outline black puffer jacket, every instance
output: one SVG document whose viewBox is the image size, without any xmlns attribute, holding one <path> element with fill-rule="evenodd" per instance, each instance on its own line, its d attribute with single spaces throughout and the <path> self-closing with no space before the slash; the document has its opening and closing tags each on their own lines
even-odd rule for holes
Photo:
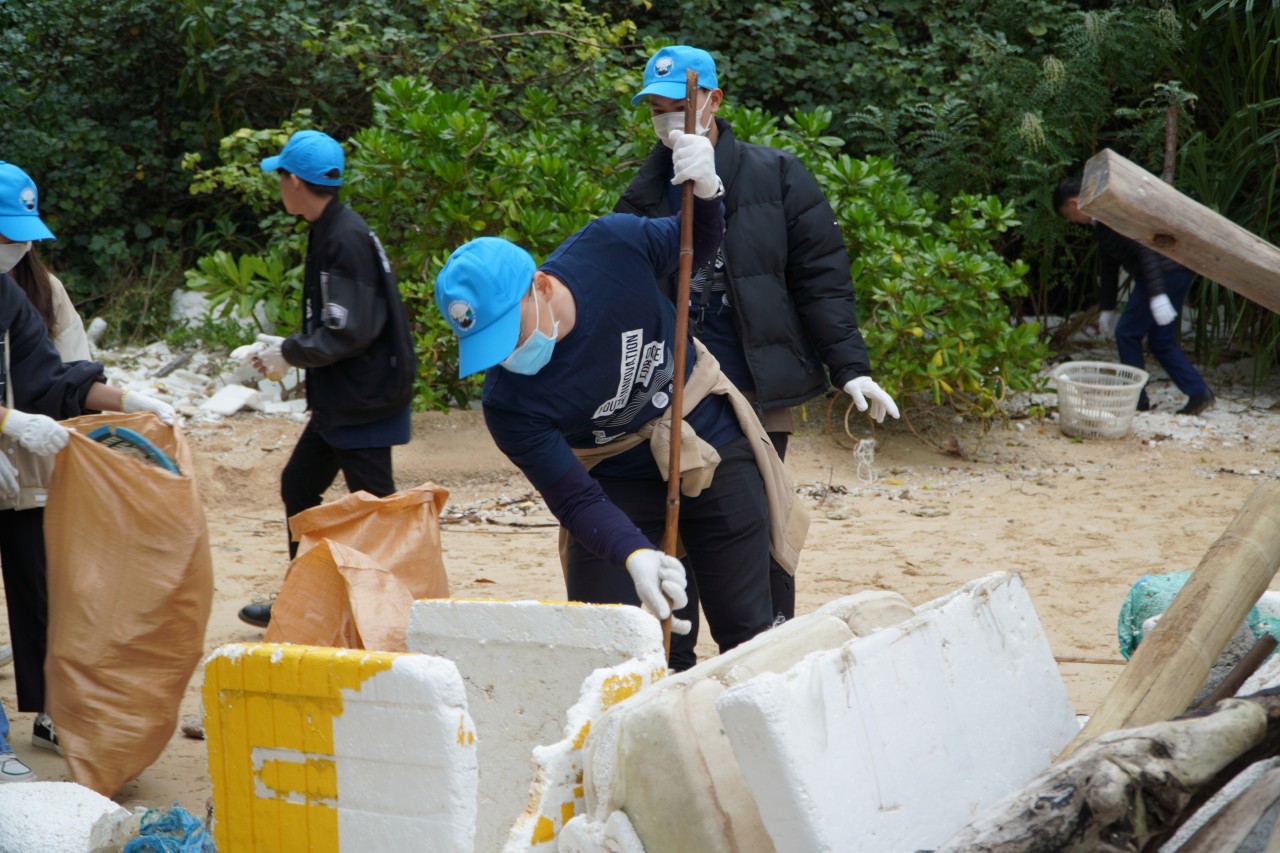
<svg viewBox="0 0 1280 853">
<path fill-rule="evenodd" d="M 826 368 L 833 384 L 840 388 L 851 379 L 871 373 L 864 341 L 857 326 L 850 266 L 842 235 L 829 204 L 815 181 L 796 157 L 782 150 L 737 142 L 727 121 L 717 118 L 716 170 L 724 184 L 727 230 L 724 241 L 726 279 L 737 328 L 761 410 L 797 405 L 828 389 Z M 671 215 L 667 192 L 672 171 L 670 149 L 658 142 L 616 206 L 615 211 L 653 217 Z M 677 288 L 674 275 L 663 284 L 673 297 Z"/>
<path fill-rule="evenodd" d="M 371 423 L 401 411 L 412 399 L 416 377 L 416 364 L 409 325 L 392 271 L 377 237 L 360 216 L 334 198 L 311 226 L 304 276 L 303 331 L 287 338 L 282 345 L 283 355 L 290 365 L 307 368 L 307 399 L 318 427 L 325 428 Z"/>
</svg>

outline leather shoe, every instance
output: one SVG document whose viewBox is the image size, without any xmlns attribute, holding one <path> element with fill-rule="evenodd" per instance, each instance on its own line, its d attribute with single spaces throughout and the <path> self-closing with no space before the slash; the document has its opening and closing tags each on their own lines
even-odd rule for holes
<svg viewBox="0 0 1280 853">
<path fill-rule="evenodd" d="M 266 628 L 270 620 L 272 604 L 268 603 L 251 603 L 241 608 L 238 614 L 240 620 L 250 625 L 261 628 Z"/>
<path fill-rule="evenodd" d="M 1213 407 L 1216 401 L 1216 397 L 1210 389 L 1203 393 L 1192 396 L 1187 403 L 1182 409 L 1178 410 L 1177 414 L 1184 415 L 1198 415 Z"/>
</svg>

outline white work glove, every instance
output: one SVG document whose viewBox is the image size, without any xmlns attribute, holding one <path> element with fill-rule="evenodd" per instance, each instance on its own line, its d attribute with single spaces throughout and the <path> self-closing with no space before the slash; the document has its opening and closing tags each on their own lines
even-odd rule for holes
<svg viewBox="0 0 1280 853">
<path fill-rule="evenodd" d="M 1112 310 L 1104 310 L 1100 312 L 1098 320 L 1098 328 L 1100 333 L 1103 337 L 1110 338 L 1114 337 L 1115 330 L 1117 325 L 1117 312 Z"/>
<path fill-rule="evenodd" d="M 259 342 L 254 343 L 241 346 L 231 351 L 230 357 L 239 361 L 241 365 L 246 367 L 251 366 L 253 358 L 266 349 L 266 345 Z"/>
<path fill-rule="evenodd" d="M 672 610 L 685 607 L 688 603 L 684 566 L 679 560 L 654 549 L 637 549 L 626 559 L 626 568 L 632 578 L 641 601 L 660 621 L 672 616 Z M 687 634 L 692 629 L 689 621 L 672 618 L 672 632 L 676 634 Z"/>
<path fill-rule="evenodd" d="M 721 182 L 715 171 L 714 148 L 707 137 L 674 130 L 670 136 L 672 143 L 672 159 L 674 174 L 671 183 L 678 186 L 689 180 L 694 181 L 694 194 L 701 199 L 714 199 L 722 192 Z"/>
<path fill-rule="evenodd" d="M 283 356 L 282 349 L 283 337 L 263 334 L 259 334 L 257 338 L 258 342 L 264 345 L 264 349 L 252 357 L 252 363 L 261 375 L 272 381 L 280 381 L 288 370 L 290 366 Z"/>
<path fill-rule="evenodd" d="M 165 425 L 171 426 L 175 423 L 176 411 L 173 406 L 163 401 L 132 391 L 126 391 L 122 398 L 122 411 L 126 413 L 134 413 L 146 411 L 153 412 Z"/>
<path fill-rule="evenodd" d="M 866 411 L 870 404 L 871 416 L 877 423 L 882 423 L 887 413 L 896 419 L 900 417 L 899 409 L 891 396 L 869 377 L 864 376 L 855 378 L 846 383 L 843 390 L 852 398 L 859 411 Z"/>
<path fill-rule="evenodd" d="M 1176 311 L 1166 294 L 1161 294 L 1150 299 L 1150 309 L 1156 323 L 1161 326 L 1167 325 L 1173 322 L 1177 315 Z"/>
<path fill-rule="evenodd" d="M 4 455 L 0 453 L 0 497 L 9 500 L 17 497 L 20 490 L 17 471 Z"/>
<path fill-rule="evenodd" d="M 0 426 L 0 432 L 15 439 L 27 450 L 39 456 L 47 456 L 58 453 L 70 441 L 70 432 L 51 418 L 43 415 L 26 413 L 11 409 Z"/>
</svg>

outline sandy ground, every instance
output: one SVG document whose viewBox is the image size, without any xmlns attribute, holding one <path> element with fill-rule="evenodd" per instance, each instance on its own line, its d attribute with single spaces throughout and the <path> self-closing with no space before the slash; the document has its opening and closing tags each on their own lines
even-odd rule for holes
<svg viewBox="0 0 1280 853">
<path fill-rule="evenodd" d="M 1193 569 L 1260 480 L 1280 477 L 1280 428 L 1267 398 L 1218 374 L 1219 407 L 1202 419 L 1170 415 L 1181 402 L 1164 381 L 1152 387 L 1158 411 L 1137 416 L 1133 433 L 1119 441 L 1072 441 L 1052 423 L 1027 419 L 998 425 L 984 435 L 950 417 L 919 419 L 915 426 L 942 447 L 955 438 L 964 456 L 934 451 L 901 426 L 879 431 L 872 469 L 860 463 L 842 426 L 825 427 L 825 402 L 809 406 L 788 457 L 812 511 L 813 523 L 798 578 L 798 610 L 805 613 L 833 598 L 871 588 L 897 590 L 915 605 L 947 593 L 967 581 L 995 571 L 1020 571 L 1030 591 L 1078 713 L 1090 714 L 1120 670 L 1114 621 L 1127 589 L 1144 574 Z M 413 442 L 396 451 L 396 474 L 402 488 L 432 481 L 451 491 L 443 539 L 453 595 L 506 599 L 557 598 L 563 595 L 549 513 L 533 496 L 527 483 L 490 442 L 478 411 L 415 415 Z M 215 424 L 190 424 L 187 429 L 199 458 L 201 490 L 211 538 L 217 590 L 206 645 L 261 639 L 261 632 L 237 621 L 236 610 L 254 596 L 276 591 L 286 564 L 285 526 L 278 498 L 278 476 L 302 424 L 285 419 L 244 413 Z M 210 792 L 204 743 L 176 733 L 161 759 L 115 797 L 126 806 L 166 807 L 175 802 L 201 815 Z M 15 713 L 12 668 L 0 669 L 0 698 L 11 712 L 16 750 L 46 780 L 68 779 L 61 758 L 28 745 L 32 715 Z M 200 675 L 197 671 L 183 701 L 183 716 L 200 714 Z M 712 654 L 704 630 L 701 654 Z"/>
</svg>

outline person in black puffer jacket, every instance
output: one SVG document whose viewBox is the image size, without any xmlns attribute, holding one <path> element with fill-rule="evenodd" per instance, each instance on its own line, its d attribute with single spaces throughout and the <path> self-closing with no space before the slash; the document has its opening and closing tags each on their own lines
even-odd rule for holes
<svg viewBox="0 0 1280 853">
<path fill-rule="evenodd" d="M 281 475 L 281 491 L 287 518 L 321 503 L 323 494 L 341 471 L 351 492 L 362 490 L 382 498 L 396 491 L 392 468 L 392 446 L 406 444 L 410 437 L 410 407 L 416 379 L 416 363 L 409 324 L 389 262 L 378 239 L 361 217 L 337 199 L 345 159 L 339 143 L 317 130 L 295 132 L 279 155 L 264 159 L 261 169 L 279 173 L 281 197 L 286 210 L 310 222 L 303 288 L 303 329 L 286 338 L 260 334 L 258 342 L 232 353 L 251 363 L 266 377 L 279 380 L 291 367 L 307 369 L 307 402 L 312 415 Z M 265 628 L 271 616 L 269 603 L 253 603 L 240 609 L 241 620 Z M 296 557 L 297 544 L 289 537 L 289 558 Z"/>
<path fill-rule="evenodd" d="M 671 215 L 680 207 L 680 187 L 673 186 L 669 132 L 682 129 L 687 68 L 698 72 L 697 133 L 707 136 L 715 147 L 715 166 L 725 188 L 726 235 L 715 263 L 694 271 L 691 283 L 690 328 L 720 363 L 723 372 L 752 400 L 780 456 L 784 456 L 792 425 L 791 408 L 827 391 L 833 385 L 846 391 L 862 411 L 869 409 L 877 422 L 900 413 L 891 397 L 871 379 L 871 365 L 857 321 L 848 254 L 833 210 L 811 174 L 796 157 L 782 150 L 737 141 L 728 122 L 713 115 L 723 101 L 713 58 L 705 51 L 684 45 L 660 49 L 646 64 L 642 88 L 632 101 L 648 100 L 658 141 L 616 205 L 614 211 L 652 218 Z M 776 620 L 794 616 L 794 583 L 776 564 L 770 568 Z M 675 297 L 677 281 L 673 274 L 662 283 L 670 297 Z"/>
</svg>

